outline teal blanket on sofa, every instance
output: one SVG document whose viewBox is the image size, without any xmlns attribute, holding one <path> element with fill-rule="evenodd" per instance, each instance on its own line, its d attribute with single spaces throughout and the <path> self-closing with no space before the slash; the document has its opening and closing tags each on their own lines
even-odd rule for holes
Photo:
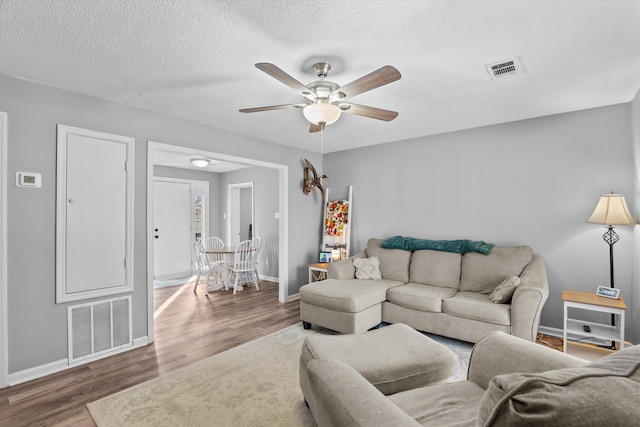
<svg viewBox="0 0 640 427">
<path fill-rule="evenodd" d="M 411 251 L 420 250 L 433 250 L 458 253 L 463 254 L 469 252 L 477 252 L 488 255 L 494 246 L 494 244 L 482 241 L 460 240 L 429 240 L 398 236 L 394 236 L 385 240 L 382 244 L 382 248 L 389 249 L 399 249 Z"/>
</svg>

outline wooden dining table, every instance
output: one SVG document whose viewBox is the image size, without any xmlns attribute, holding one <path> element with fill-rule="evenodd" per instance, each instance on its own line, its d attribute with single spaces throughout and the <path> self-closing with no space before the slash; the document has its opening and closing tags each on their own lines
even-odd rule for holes
<svg viewBox="0 0 640 427">
<path fill-rule="evenodd" d="M 234 255 L 236 250 L 236 246 L 224 246 L 220 247 L 205 249 L 205 254 L 223 254 L 224 258 L 225 266 L 226 266 L 225 271 L 222 275 L 223 280 L 225 284 L 226 289 L 230 289 L 232 286 L 230 282 L 231 270 L 227 267 L 232 267 L 234 263 Z M 237 291 L 242 291 L 244 287 L 239 286 Z"/>
</svg>

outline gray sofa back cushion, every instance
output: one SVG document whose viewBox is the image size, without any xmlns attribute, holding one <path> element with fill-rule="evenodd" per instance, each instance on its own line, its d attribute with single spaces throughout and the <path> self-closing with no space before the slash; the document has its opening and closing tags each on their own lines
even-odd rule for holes
<svg viewBox="0 0 640 427">
<path fill-rule="evenodd" d="M 405 283 L 409 281 L 409 266 L 412 252 L 399 249 L 384 249 L 380 246 L 385 239 L 377 239 L 373 238 L 368 240 L 367 249 L 367 257 L 378 257 L 380 260 L 380 271 L 383 279 L 390 280 L 400 281 Z"/>
<path fill-rule="evenodd" d="M 462 255 L 460 290 L 490 294 L 507 276 L 520 276 L 523 270 L 531 261 L 533 257 L 533 251 L 529 246 L 501 247 L 495 246 L 489 255 L 484 255 L 472 252 Z"/>
<path fill-rule="evenodd" d="M 423 284 L 450 288 L 459 289 L 460 285 L 461 265 L 462 255 L 457 253 L 437 251 L 433 250 L 419 250 L 413 252 L 411 259 L 409 281 L 413 283 Z"/>
</svg>

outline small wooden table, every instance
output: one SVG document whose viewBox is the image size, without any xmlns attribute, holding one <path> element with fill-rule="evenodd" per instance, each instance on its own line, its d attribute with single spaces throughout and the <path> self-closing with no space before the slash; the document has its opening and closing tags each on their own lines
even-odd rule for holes
<svg viewBox="0 0 640 427">
<path fill-rule="evenodd" d="M 327 269 L 328 263 L 314 263 L 309 265 L 309 284 L 316 281 L 327 280 Z"/>
<path fill-rule="evenodd" d="M 620 349 L 624 348 L 625 313 L 627 306 L 622 298 L 615 299 L 599 296 L 594 293 L 564 290 L 562 296 L 564 303 L 564 332 L 563 351 L 567 353 L 567 337 L 568 333 L 583 337 L 591 337 L 620 342 Z M 569 318 L 568 313 L 568 308 L 574 308 L 584 310 L 614 314 L 619 318 L 615 326 L 607 324 L 595 322 L 591 322 Z M 589 332 L 585 331 L 585 327 L 589 329 Z"/>
</svg>

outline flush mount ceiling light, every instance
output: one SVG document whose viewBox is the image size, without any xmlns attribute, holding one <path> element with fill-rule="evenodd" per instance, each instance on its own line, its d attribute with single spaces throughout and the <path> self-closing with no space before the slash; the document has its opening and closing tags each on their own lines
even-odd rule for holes
<svg viewBox="0 0 640 427">
<path fill-rule="evenodd" d="M 202 168 L 206 167 L 209 163 L 209 161 L 208 159 L 200 158 L 195 158 L 190 160 L 194 167 Z"/>
</svg>

